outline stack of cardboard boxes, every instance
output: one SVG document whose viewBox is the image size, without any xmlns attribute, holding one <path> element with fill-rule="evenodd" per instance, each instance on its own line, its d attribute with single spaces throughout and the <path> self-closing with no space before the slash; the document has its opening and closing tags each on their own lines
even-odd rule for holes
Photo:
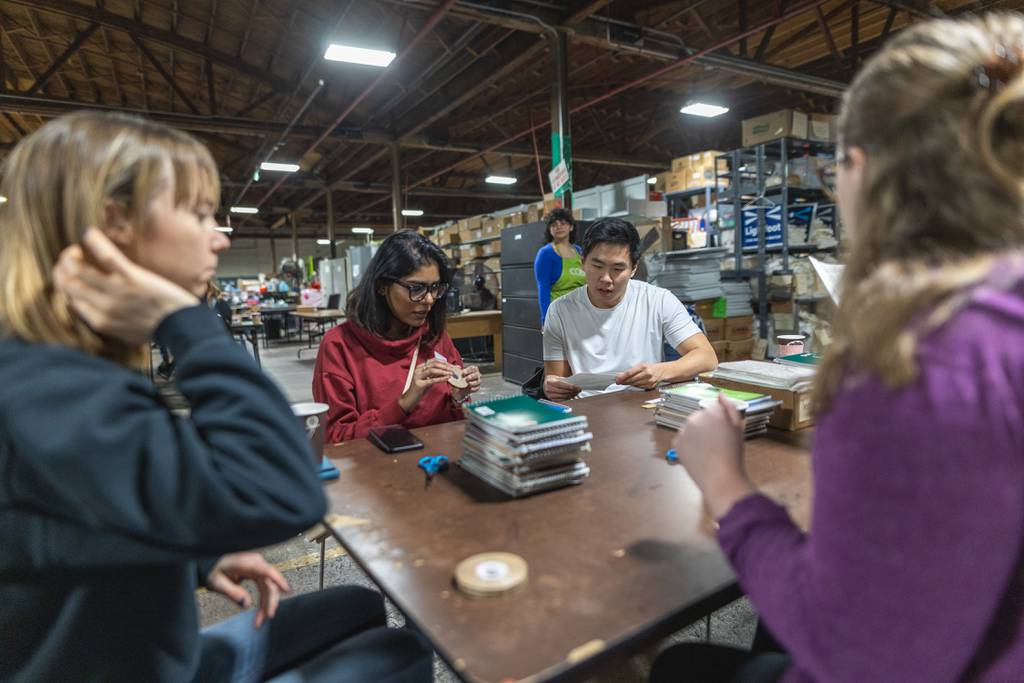
<svg viewBox="0 0 1024 683">
<path fill-rule="evenodd" d="M 742 143 L 745 148 L 785 137 L 822 142 L 836 142 L 836 119 L 834 115 L 813 113 L 809 114 L 794 109 L 786 109 L 747 119 L 742 122 Z"/>
<path fill-rule="evenodd" d="M 709 150 L 680 157 L 673 159 L 671 171 L 659 175 L 654 190 L 670 193 L 716 185 L 716 157 L 723 153 L 716 150 Z M 728 185 L 728 179 L 722 178 L 718 182 L 719 187 Z"/>
<path fill-rule="evenodd" d="M 695 303 L 695 308 L 704 323 L 707 337 L 714 348 L 720 362 L 750 359 L 755 345 L 754 326 L 754 319 L 753 315 L 725 316 L 724 299 L 708 299 Z"/>
</svg>

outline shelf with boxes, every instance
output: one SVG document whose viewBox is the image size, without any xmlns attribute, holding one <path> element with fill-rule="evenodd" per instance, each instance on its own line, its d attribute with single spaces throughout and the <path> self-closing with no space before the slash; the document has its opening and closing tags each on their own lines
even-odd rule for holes
<svg viewBox="0 0 1024 683">
<path fill-rule="evenodd" d="M 824 140 L 810 140 L 781 137 L 719 155 L 716 159 L 716 175 L 730 176 L 730 189 L 717 195 L 718 230 L 722 243 L 727 241 L 727 231 L 731 231 L 734 263 L 732 269 L 723 271 L 723 278 L 750 277 L 756 281 L 757 314 L 760 336 L 769 339 L 767 256 L 778 254 L 781 258 L 781 273 L 790 272 L 790 254 L 836 251 L 840 232 L 834 205 L 820 186 L 816 169 L 834 159 L 835 144 Z M 793 133 L 791 122 L 775 129 L 788 135 Z M 755 256 L 753 263 L 746 263 L 744 256 Z"/>
</svg>

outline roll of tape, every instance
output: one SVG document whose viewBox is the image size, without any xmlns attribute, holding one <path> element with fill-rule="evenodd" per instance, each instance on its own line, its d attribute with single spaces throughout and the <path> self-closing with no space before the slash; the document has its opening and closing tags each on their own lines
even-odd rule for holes
<svg viewBox="0 0 1024 683">
<path fill-rule="evenodd" d="M 455 571 L 455 582 L 458 589 L 469 596 L 483 597 L 500 595 L 516 588 L 526 582 L 528 575 L 528 567 L 526 561 L 518 555 L 502 552 L 488 552 L 469 557 L 458 564 Z"/>
</svg>

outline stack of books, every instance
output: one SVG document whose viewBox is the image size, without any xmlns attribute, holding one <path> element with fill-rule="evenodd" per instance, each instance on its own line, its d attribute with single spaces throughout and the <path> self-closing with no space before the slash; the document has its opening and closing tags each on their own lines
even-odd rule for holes
<svg viewBox="0 0 1024 683">
<path fill-rule="evenodd" d="M 689 302 L 718 297 L 722 295 L 722 287 L 719 262 L 727 250 L 722 247 L 705 248 L 665 253 L 663 269 L 654 277 L 653 283 L 670 291 L 682 300 Z"/>
<path fill-rule="evenodd" d="M 774 389 L 781 389 L 799 392 L 810 389 L 817 369 L 810 364 L 784 364 L 769 362 L 748 360 L 722 363 L 712 373 L 713 377 Z"/>
<path fill-rule="evenodd" d="M 723 295 L 726 299 L 726 316 L 731 317 L 750 315 L 754 312 L 751 303 L 752 293 L 750 283 L 747 281 L 722 282 L 722 287 Z"/>
<path fill-rule="evenodd" d="M 815 368 L 819 364 L 820 358 L 819 354 L 811 352 L 804 352 L 806 353 L 793 354 L 777 357 L 773 361 L 778 364 L 796 367 Z"/>
<path fill-rule="evenodd" d="M 769 395 L 721 388 L 705 383 L 696 382 L 664 388 L 661 392 L 663 400 L 656 411 L 655 420 L 657 424 L 679 430 L 689 416 L 707 406 L 717 402 L 719 394 L 724 394 L 739 410 L 745 416 L 744 431 L 746 439 L 766 433 L 768 422 L 777 404 Z"/>
<path fill-rule="evenodd" d="M 520 497 L 548 490 L 581 483 L 590 473 L 582 455 L 590 451 L 590 442 L 593 436 L 588 430 L 587 417 L 564 412 L 522 395 L 463 406 L 467 422 L 463 445 L 463 456 L 458 463 L 461 467 L 510 496 Z"/>
</svg>

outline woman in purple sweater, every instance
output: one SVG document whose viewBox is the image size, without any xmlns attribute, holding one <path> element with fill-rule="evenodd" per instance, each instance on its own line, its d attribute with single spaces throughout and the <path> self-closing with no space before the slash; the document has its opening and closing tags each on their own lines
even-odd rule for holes
<svg viewBox="0 0 1024 683">
<path fill-rule="evenodd" d="M 742 586 L 785 652 L 765 655 L 700 645 L 671 647 L 655 662 L 651 680 L 831 682 L 918 681 L 1024 681 L 1024 112 L 1024 17 L 997 13 L 981 19 L 925 22 L 902 32 L 866 65 L 843 97 L 837 177 L 838 200 L 850 235 L 840 307 L 816 389 L 820 410 L 813 451 L 814 497 L 810 534 L 800 531 L 783 509 L 755 490 L 743 470 L 740 417 L 730 406 L 719 404 L 692 417 L 676 439 L 676 449 L 720 525 L 718 536 Z"/>
</svg>

